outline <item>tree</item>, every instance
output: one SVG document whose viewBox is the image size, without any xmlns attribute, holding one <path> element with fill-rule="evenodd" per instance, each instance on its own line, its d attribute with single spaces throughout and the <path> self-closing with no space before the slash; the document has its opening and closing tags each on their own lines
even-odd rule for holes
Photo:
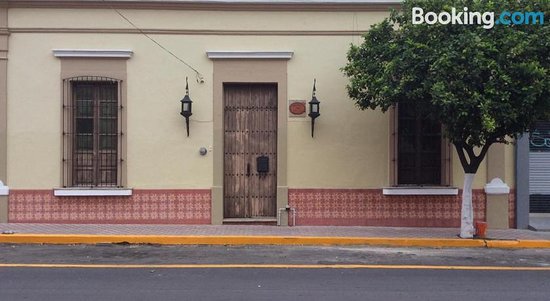
<svg viewBox="0 0 550 301">
<path fill-rule="evenodd" d="M 463 12 L 462 19 L 467 12 L 494 12 L 494 21 L 498 20 L 500 12 L 542 12 L 541 17 L 546 13 L 542 22 L 549 22 L 550 1 L 544 0 L 523 1 L 519 0 L 404 0 L 400 11 L 392 11 L 390 17 L 372 27 L 365 35 L 362 45 L 352 45 L 348 53 L 348 63 L 342 70 L 349 79 L 348 94 L 360 109 L 380 109 L 384 112 L 392 106 L 405 102 L 414 102 L 417 109 L 427 118 L 442 123 L 443 135 L 454 145 L 465 173 L 465 178 L 462 199 L 461 238 L 473 238 L 473 214 L 471 193 L 473 178 L 491 145 L 495 143 L 510 143 L 522 133 L 529 131 L 536 120 L 543 120 L 549 117 L 550 99 L 550 29 L 549 23 L 529 25 L 498 24 L 491 28 L 491 22 L 471 25 L 449 24 L 413 24 L 413 7 L 420 7 L 428 18 L 427 12 L 441 13 Z M 522 16 L 516 16 L 514 21 L 520 21 Z M 510 15 L 506 15 L 505 20 L 510 21 Z M 446 21 L 446 16 L 442 15 L 441 20 Z M 433 23 L 433 15 L 428 20 Z"/>
</svg>

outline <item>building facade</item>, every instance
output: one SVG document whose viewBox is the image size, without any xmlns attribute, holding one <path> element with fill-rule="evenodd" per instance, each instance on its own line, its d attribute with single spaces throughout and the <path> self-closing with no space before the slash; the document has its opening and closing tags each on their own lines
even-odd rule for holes
<svg viewBox="0 0 550 301">
<path fill-rule="evenodd" d="M 464 174 L 454 150 L 441 136 L 440 126 L 428 123 L 411 108 L 403 107 L 386 112 L 358 110 L 346 94 L 347 79 L 341 73 L 350 44 L 362 43 L 361 34 L 389 15 L 389 8 L 398 8 L 398 1 L 226 1 L 29 1 L 9 0 L 0 4 L 0 177 L 0 221 L 39 223 L 155 223 L 178 224 L 269 223 L 293 224 L 300 225 L 347 225 L 455 227 L 460 225 L 460 200 Z M 476 219 L 488 221 L 490 227 L 505 228 L 516 226 L 514 147 L 495 145 L 475 177 L 473 198 Z M 320 116 L 312 121 L 309 101 L 315 96 L 320 102 Z M 187 95 L 192 103 L 179 101 Z"/>
</svg>

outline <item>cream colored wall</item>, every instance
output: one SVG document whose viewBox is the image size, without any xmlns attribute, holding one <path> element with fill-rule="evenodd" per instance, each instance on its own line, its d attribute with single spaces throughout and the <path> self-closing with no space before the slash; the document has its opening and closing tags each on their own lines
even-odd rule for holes
<svg viewBox="0 0 550 301">
<path fill-rule="evenodd" d="M 334 38 L 328 44 L 324 38 L 311 37 L 306 40 L 298 38 L 293 45 L 297 45 L 295 56 L 288 64 L 289 99 L 298 99 L 310 101 L 313 83 L 313 77 L 317 79 L 317 97 L 321 102 L 320 117 L 315 120 L 315 137 L 311 139 L 311 121 L 309 117 L 301 118 L 289 117 L 288 143 L 289 187 L 348 188 L 377 188 L 388 185 L 388 153 L 389 143 L 388 134 L 389 114 L 384 115 L 379 112 L 358 110 L 347 96 L 345 88 L 347 81 L 339 69 L 346 64 L 346 53 L 350 42 L 348 37 Z"/>
<path fill-rule="evenodd" d="M 295 56 L 288 61 L 288 99 L 310 100 L 313 78 L 317 78 L 317 96 L 321 103 L 321 115 L 316 121 L 315 138 L 311 138 L 309 117 L 288 119 L 288 187 L 295 188 L 378 188 L 389 185 L 389 150 L 388 114 L 371 111 L 359 111 L 346 96 L 346 79 L 339 69 L 346 64 L 346 53 L 350 43 L 361 41 L 358 36 L 334 35 L 303 36 L 290 34 L 265 36 L 237 35 L 151 35 L 158 41 L 200 71 L 206 82 L 200 85 L 195 81 L 194 72 L 160 49 L 145 37 L 137 34 L 116 34 L 20 33 L 16 31 L 10 36 L 8 132 L 8 180 L 11 188 L 49 189 L 60 185 L 60 142 L 61 136 L 60 61 L 51 54 L 53 48 L 100 49 L 132 49 L 135 55 L 127 61 L 128 91 L 127 100 L 128 186 L 138 188 L 210 188 L 213 182 L 213 161 L 211 152 L 205 157 L 199 156 L 199 148 L 213 146 L 212 62 L 206 56 L 206 50 L 293 50 Z M 365 30 L 370 24 L 380 21 L 385 14 L 376 12 L 346 13 L 285 12 L 201 12 L 136 10 L 123 12 L 142 28 L 154 29 L 247 30 L 317 30 L 336 31 Z M 9 26 L 15 29 L 41 28 L 46 31 L 53 28 L 130 28 L 111 10 L 10 9 Z M 184 94 L 186 75 L 190 80 L 190 92 L 193 103 L 190 137 L 186 137 L 184 119 L 179 115 L 180 101 Z M 453 184 L 461 188 L 463 173 L 456 154 L 453 159 Z M 486 183 L 483 163 L 476 178 L 474 188 L 482 188 Z"/>
<path fill-rule="evenodd" d="M 200 156 L 199 151 L 200 147 L 209 148 L 212 144 L 212 66 L 205 56 L 202 42 L 185 39 L 185 44 L 179 38 L 161 39 L 163 44 L 177 53 L 183 53 L 186 61 L 200 70 L 207 79 L 204 84 L 198 84 L 195 80 L 195 74 L 172 57 L 162 52 L 149 41 L 140 36 L 131 36 L 131 47 L 136 53 L 128 62 L 128 182 L 130 186 L 146 188 L 206 188 L 212 186 L 212 155 Z M 186 137 L 185 120 L 179 113 L 181 106 L 180 101 L 185 94 L 185 76 L 189 77 L 190 96 L 193 101 L 193 114 L 190 119 L 190 136 Z"/>
<path fill-rule="evenodd" d="M 60 63 L 54 59 L 51 50 L 51 42 L 48 36 L 21 35 L 11 34 L 10 39 L 10 56 L 8 63 L 8 182 L 13 189 L 21 188 L 46 189 L 60 186 L 60 158 L 61 124 L 60 110 L 61 106 L 60 93 Z"/>
<path fill-rule="evenodd" d="M 504 180 L 506 184 L 512 188 L 516 188 L 515 177 L 516 170 L 515 165 L 515 154 L 516 150 L 515 145 L 510 144 L 505 146 L 505 166 L 506 174 Z"/>
<path fill-rule="evenodd" d="M 140 28 L 155 29 L 217 30 L 299 30 L 365 30 L 389 14 L 382 12 L 306 12 L 302 11 L 286 12 L 236 11 L 199 11 L 163 10 L 159 11 L 143 10 L 134 10 L 120 9 L 121 12 Z M 132 26 L 118 16 L 115 11 L 95 9 L 78 10 L 74 9 L 10 9 L 10 27 L 17 28 L 123 28 L 132 29 Z"/>
<path fill-rule="evenodd" d="M 340 122 L 334 110 L 339 108 L 358 116 L 366 115 L 355 110 L 351 102 L 345 102 L 344 80 L 338 68 L 344 65 L 345 53 L 350 42 L 359 41 L 358 37 L 345 37 L 318 36 L 307 39 L 301 36 L 193 36 L 157 35 L 156 39 L 198 69 L 207 81 L 198 85 L 194 80 L 194 73 L 161 50 L 143 36 L 132 34 L 48 34 L 16 33 L 20 29 L 37 28 L 43 30 L 65 28 L 106 28 L 127 29 L 132 28 L 111 10 L 24 9 L 11 9 L 9 27 L 14 30 L 12 52 L 16 54 L 10 64 L 10 103 L 23 105 L 10 106 L 10 150 L 10 182 L 13 188 L 50 188 L 60 186 L 60 143 L 50 143 L 60 139 L 60 104 L 59 59 L 53 57 L 51 50 L 55 48 L 132 49 L 135 54 L 127 63 L 128 83 L 128 134 L 128 186 L 144 188 L 199 188 L 210 187 L 212 183 L 212 162 L 211 153 L 202 158 L 197 151 L 202 146 L 209 148 L 212 144 L 212 62 L 205 57 L 205 50 L 266 50 L 289 49 L 295 51 L 295 58 L 289 62 L 289 97 L 309 100 L 313 76 L 318 77 L 320 96 L 323 102 L 323 114 L 318 123 L 318 137 L 314 140 L 309 139 L 309 119 L 291 122 L 289 126 L 297 130 L 296 135 L 289 137 L 289 165 L 294 167 L 288 176 L 295 181 L 294 187 L 361 187 L 370 182 L 357 163 L 367 166 L 369 160 L 359 159 L 354 163 L 348 163 L 349 152 L 359 154 L 367 140 L 357 144 L 352 134 L 344 141 L 334 143 L 330 137 L 331 133 L 340 134 L 342 130 L 354 129 L 352 125 L 370 123 L 363 118 L 337 129 L 328 125 L 328 121 Z M 122 10 L 125 14 L 141 27 L 155 29 L 238 30 L 354 30 L 368 27 L 383 14 L 292 12 L 206 12 Z M 179 100 L 184 94 L 184 76 L 190 76 L 191 97 L 194 101 L 194 114 L 191 118 L 191 137 L 185 137 L 184 119 L 179 115 Z M 317 169 L 310 167 L 309 150 L 323 157 L 340 157 Z M 308 177 L 308 175 L 327 173 L 334 177 Z M 27 79 L 32 79 L 34 89 L 28 89 Z M 37 104 L 30 103 L 33 99 L 48 99 Z M 366 114 L 379 119 L 385 118 L 371 112 Z M 383 163 L 375 168 L 387 171 Z M 373 177 L 376 182 L 383 183 L 383 178 Z M 30 66 L 43 66 L 39 69 L 19 67 Z M 34 106 L 36 111 L 29 113 L 28 108 Z"/>
<path fill-rule="evenodd" d="M 147 40 L 138 35 L 122 36 L 66 35 L 14 34 L 11 46 L 14 56 L 10 58 L 8 92 L 9 96 L 8 123 L 10 142 L 8 146 L 8 176 L 13 188 L 51 188 L 60 186 L 61 107 L 60 92 L 60 60 L 53 56 L 52 48 L 81 48 L 104 49 L 131 48 L 136 54 L 127 62 L 128 82 L 127 109 L 128 187 L 151 188 L 205 188 L 211 186 L 212 161 L 210 156 L 203 157 L 199 156 L 199 147 L 211 145 L 212 135 L 211 81 L 199 86 L 194 80 L 194 74 L 170 57 L 163 54 Z M 194 101 L 194 112 L 191 123 L 191 136 L 186 138 L 184 119 L 179 115 L 181 99 L 185 93 L 185 75 L 190 77 L 191 96 Z M 191 64 L 198 65 L 211 78 L 211 64 L 204 56 L 204 48 L 190 49 L 187 45 L 186 50 L 196 54 L 196 61 L 190 55 L 186 57 Z"/>
</svg>

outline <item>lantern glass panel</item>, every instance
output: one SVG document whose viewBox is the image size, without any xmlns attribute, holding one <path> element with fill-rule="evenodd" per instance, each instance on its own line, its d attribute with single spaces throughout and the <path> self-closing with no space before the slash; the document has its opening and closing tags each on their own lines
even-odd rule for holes
<svg viewBox="0 0 550 301">
<path fill-rule="evenodd" d="M 183 112 L 189 112 L 190 110 L 189 105 L 190 107 L 190 104 L 186 102 L 184 102 L 183 105 Z"/>
<path fill-rule="evenodd" d="M 315 103 L 313 105 L 312 103 L 311 111 L 314 113 L 318 113 L 319 111 L 319 104 Z"/>
</svg>

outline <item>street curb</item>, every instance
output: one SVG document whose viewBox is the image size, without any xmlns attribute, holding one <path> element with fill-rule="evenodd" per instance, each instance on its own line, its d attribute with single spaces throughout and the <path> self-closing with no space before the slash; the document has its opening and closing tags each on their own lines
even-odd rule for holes
<svg viewBox="0 0 550 301">
<path fill-rule="evenodd" d="M 516 249 L 525 248 L 550 248 L 550 241 L 546 240 L 486 240 L 487 248 L 496 248 L 507 249 L 518 248 Z"/>
<path fill-rule="evenodd" d="M 147 244 L 176 245 L 360 245 L 402 247 L 462 248 L 550 248 L 550 240 L 500 240 L 466 239 L 415 238 L 354 237 L 320 237 L 298 236 L 200 236 L 166 235 L 104 235 L 40 234 L 9 234 L 0 236 L 0 243 L 33 244 L 91 244 L 114 243 Z"/>
</svg>

